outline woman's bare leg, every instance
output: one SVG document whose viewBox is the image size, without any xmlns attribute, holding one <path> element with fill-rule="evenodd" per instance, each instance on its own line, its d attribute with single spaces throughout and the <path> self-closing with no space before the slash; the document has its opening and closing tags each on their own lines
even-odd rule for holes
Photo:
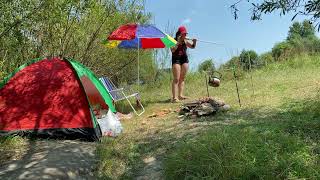
<svg viewBox="0 0 320 180">
<path fill-rule="evenodd" d="M 188 63 L 185 63 L 181 65 L 181 70 L 178 84 L 179 98 L 180 99 L 186 99 L 186 96 L 183 95 L 184 89 L 184 83 L 185 77 L 187 73 L 188 69 Z"/>
<path fill-rule="evenodd" d="M 173 76 L 172 87 L 172 100 L 174 101 L 178 99 L 177 95 L 176 91 L 177 93 L 179 82 L 180 73 L 181 69 L 181 65 L 179 64 L 173 64 L 172 67 Z"/>
</svg>

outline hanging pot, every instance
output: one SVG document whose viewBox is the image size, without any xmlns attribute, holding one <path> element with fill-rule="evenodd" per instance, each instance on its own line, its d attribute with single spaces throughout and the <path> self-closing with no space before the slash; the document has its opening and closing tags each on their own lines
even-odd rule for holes
<svg viewBox="0 0 320 180">
<path fill-rule="evenodd" d="M 209 71 L 209 75 L 208 82 L 209 86 L 215 87 L 219 87 L 220 85 L 220 81 L 222 80 L 220 80 L 222 76 L 222 74 L 220 72 L 216 71 L 211 71 L 210 73 Z"/>
</svg>

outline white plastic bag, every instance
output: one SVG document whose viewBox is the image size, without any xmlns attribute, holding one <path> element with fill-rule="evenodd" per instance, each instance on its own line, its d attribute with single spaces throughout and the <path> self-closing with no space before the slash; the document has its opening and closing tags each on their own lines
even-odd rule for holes
<svg viewBox="0 0 320 180">
<path fill-rule="evenodd" d="M 102 133 L 102 136 L 110 136 L 115 137 L 119 135 L 122 131 L 123 129 L 121 124 L 117 116 L 109 109 L 107 114 L 102 116 L 102 118 L 101 119 L 97 119 L 99 125 Z"/>
</svg>

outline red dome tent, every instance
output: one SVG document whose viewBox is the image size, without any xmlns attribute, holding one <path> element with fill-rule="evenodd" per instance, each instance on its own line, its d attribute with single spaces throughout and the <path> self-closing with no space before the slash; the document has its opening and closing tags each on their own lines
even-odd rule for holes
<svg viewBox="0 0 320 180">
<path fill-rule="evenodd" d="M 101 83 L 92 72 L 76 61 L 57 58 L 49 59 L 37 59 L 20 67 L 0 84 L 0 135 L 19 134 L 29 134 L 48 137 L 61 137 L 70 139 L 79 138 L 83 138 L 91 140 L 97 140 L 101 135 L 99 126 L 93 114 L 93 107 L 108 108 L 114 112 L 115 110 L 110 96 Z"/>
</svg>

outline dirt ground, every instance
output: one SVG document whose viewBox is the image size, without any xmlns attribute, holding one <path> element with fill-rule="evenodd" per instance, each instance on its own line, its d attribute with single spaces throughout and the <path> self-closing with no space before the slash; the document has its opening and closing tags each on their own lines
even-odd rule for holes
<svg viewBox="0 0 320 180">
<path fill-rule="evenodd" d="M 20 159 L 8 161 L 0 167 L 0 179 L 10 179 L 14 180 L 21 179 L 60 179 L 96 179 L 93 173 L 96 163 L 94 152 L 97 145 L 93 142 L 87 142 L 68 140 L 36 140 L 29 143 L 27 148 Z"/>
</svg>

